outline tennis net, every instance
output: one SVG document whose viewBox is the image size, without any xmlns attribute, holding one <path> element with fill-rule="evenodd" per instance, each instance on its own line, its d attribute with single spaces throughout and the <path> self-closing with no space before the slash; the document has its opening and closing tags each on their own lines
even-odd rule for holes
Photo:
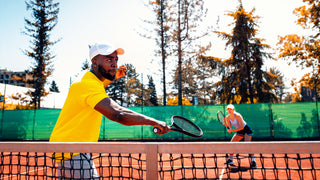
<svg viewBox="0 0 320 180">
<path fill-rule="evenodd" d="M 59 143 L 37 142 L 0 142 L 0 179 L 73 179 L 74 174 L 69 174 L 70 178 L 67 178 L 67 173 L 58 169 L 63 166 L 67 166 L 67 161 L 71 161 L 70 169 L 76 169 L 76 159 L 61 161 L 57 157 L 53 158 L 53 153 L 61 153 L 59 157 L 66 157 L 71 152 L 78 152 L 85 157 L 87 162 L 93 162 L 95 166 L 99 179 L 145 179 L 150 180 L 159 179 L 163 180 L 172 179 L 320 179 L 320 141 L 312 141 L 296 142 L 240 142 L 236 143 L 230 142 L 110 142 L 88 143 Z M 79 167 L 83 168 L 80 175 L 83 179 L 91 179 L 86 177 L 86 171 L 91 171 L 92 166 L 86 167 L 81 162 Z M 230 153 L 233 153 L 234 159 L 234 164 L 230 165 L 224 165 Z M 249 167 L 252 160 L 252 153 L 258 167 Z"/>
</svg>

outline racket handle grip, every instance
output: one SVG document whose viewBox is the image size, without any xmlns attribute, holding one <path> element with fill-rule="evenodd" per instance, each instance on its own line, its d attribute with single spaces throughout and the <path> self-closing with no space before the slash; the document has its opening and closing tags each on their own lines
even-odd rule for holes
<svg viewBox="0 0 320 180">
<path fill-rule="evenodd" d="M 156 127 L 154 127 L 153 130 L 154 133 L 157 134 L 160 132 L 160 129 Z"/>
</svg>

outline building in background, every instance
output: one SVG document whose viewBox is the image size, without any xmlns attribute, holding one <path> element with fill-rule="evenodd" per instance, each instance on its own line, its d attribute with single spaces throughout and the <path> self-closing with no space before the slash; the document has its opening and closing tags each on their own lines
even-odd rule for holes
<svg viewBox="0 0 320 180">
<path fill-rule="evenodd" d="M 0 83 L 12 85 L 24 87 L 31 88 L 32 86 L 32 85 L 25 82 L 21 81 L 14 77 L 25 77 L 26 79 L 27 80 L 32 78 L 32 76 L 27 74 L 23 71 L 19 72 L 15 72 L 9 71 L 5 69 L 0 69 Z"/>
<path fill-rule="evenodd" d="M 12 105 L 22 104 L 22 102 L 18 99 L 12 98 L 14 97 L 21 96 L 21 99 L 22 98 L 26 97 L 26 101 L 31 99 L 25 95 L 27 91 L 32 89 L 32 84 L 27 83 L 20 80 L 19 81 L 19 77 L 25 77 L 26 79 L 27 80 L 32 79 L 32 75 L 28 74 L 27 75 L 25 71 L 17 72 L 9 71 L 6 69 L 0 69 L 0 106 L 2 109 L 4 103 L 7 106 L 11 105 L 13 107 Z M 51 92 L 45 97 L 42 97 L 41 109 L 42 108 L 62 108 L 65 98 L 61 93 Z M 5 108 L 9 110 L 11 108 Z"/>
<path fill-rule="evenodd" d="M 0 83 L 0 98 L 2 98 L 2 103 L 0 100 L 0 111 L 3 107 L 3 102 L 7 106 L 5 106 L 7 110 L 15 110 L 13 109 L 7 108 L 10 106 L 14 107 L 13 105 L 21 104 L 24 102 L 22 102 L 18 99 L 13 98 L 13 96 L 20 96 L 21 94 L 21 98 L 27 97 L 26 98 L 26 100 L 31 100 L 29 99 L 31 98 L 24 94 L 29 90 L 32 90 L 32 88 L 23 87 L 19 86 L 12 85 Z M 51 108 L 57 109 L 61 109 L 63 105 L 66 98 L 66 94 L 53 92 L 50 92 L 47 96 L 43 97 L 41 103 L 41 108 L 48 108 L 53 109 Z"/>
<path fill-rule="evenodd" d="M 302 86 L 301 89 L 302 102 L 315 102 L 316 100 L 316 90 L 314 89 L 309 88 L 311 87 Z"/>
</svg>

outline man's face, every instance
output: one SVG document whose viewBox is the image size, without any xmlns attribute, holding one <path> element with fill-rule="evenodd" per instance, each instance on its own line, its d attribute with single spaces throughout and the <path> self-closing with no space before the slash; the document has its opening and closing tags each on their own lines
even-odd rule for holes
<svg viewBox="0 0 320 180">
<path fill-rule="evenodd" d="M 98 69 L 98 71 L 100 74 L 100 75 L 109 80 L 113 81 L 115 78 L 116 73 L 117 71 L 117 67 L 118 57 L 116 52 L 113 53 L 109 55 L 98 55 L 96 58 L 97 61 L 96 61 Z"/>
</svg>

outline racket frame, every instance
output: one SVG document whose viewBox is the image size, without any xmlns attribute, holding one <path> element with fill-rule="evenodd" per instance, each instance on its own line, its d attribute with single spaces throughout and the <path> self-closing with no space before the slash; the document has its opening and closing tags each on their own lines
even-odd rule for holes
<svg viewBox="0 0 320 180">
<path fill-rule="evenodd" d="M 203 133 L 202 129 L 190 120 L 181 116 L 179 116 L 175 115 L 171 117 L 171 125 L 169 127 L 169 131 L 172 131 L 179 132 L 192 137 L 199 138 L 203 135 Z M 187 122 L 193 126 L 198 130 L 199 130 L 200 133 L 198 134 L 194 134 L 186 131 L 177 125 L 174 121 L 175 118 L 178 118 L 183 120 Z M 160 130 L 156 127 L 154 127 L 153 132 L 157 134 L 159 131 Z"/>
<path fill-rule="evenodd" d="M 222 111 L 219 110 L 217 113 L 217 118 L 219 123 L 226 127 L 228 130 L 229 128 L 226 123 L 226 119 L 225 116 Z M 224 122 L 223 124 L 219 118 L 219 113 L 222 114 L 223 118 L 224 118 L 223 121 Z"/>
</svg>

